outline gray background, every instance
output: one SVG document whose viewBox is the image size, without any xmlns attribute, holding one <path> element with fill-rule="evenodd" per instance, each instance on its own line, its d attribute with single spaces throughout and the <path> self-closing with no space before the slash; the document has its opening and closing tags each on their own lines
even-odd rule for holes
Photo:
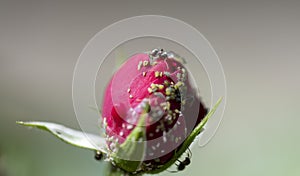
<svg viewBox="0 0 300 176">
<path fill-rule="evenodd" d="M 299 128 L 300 70 L 299 48 L 300 34 L 300 1 L 209 1 L 205 2 L 181 1 L 112 1 L 108 2 L 90 1 L 2 1 L 0 3 L 0 100 L 0 175 L 17 176 L 100 175 L 102 164 L 93 160 L 93 153 L 67 145 L 46 133 L 26 129 L 15 124 L 15 120 L 46 120 L 61 123 L 79 129 L 72 106 L 71 88 L 73 70 L 80 52 L 91 37 L 108 25 L 124 18 L 139 15 L 153 14 L 170 16 L 185 21 L 198 29 L 211 43 L 218 54 L 223 65 L 227 80 L 228 92 L 226 109 L 222 123 L 216 135 L 210 143 L 203 148 L 193 148 L 193 160 L 190 167 L 176 175 L 220 175 L 224 176 L 271 175 L 300 175 L 300 132 Z M 166 172 L 161 175 L 172 175 Z"/>
</svg>

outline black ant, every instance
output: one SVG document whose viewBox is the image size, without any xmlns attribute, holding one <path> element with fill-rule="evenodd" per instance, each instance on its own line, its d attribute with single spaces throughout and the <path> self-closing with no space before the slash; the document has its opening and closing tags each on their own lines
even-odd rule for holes
<svg viewBox="0 0 300 176">
<path fill-rule="evenodd" d="M 97 160 L 101 160 L 103 157 L 103 153 L 99 151 L 96 151 L 94 159 L 95 158 Z"/>
<path fill-rule="evenodd" d="M 176 160 L 180 163 L 175 165 L 178 167 L 177 168 L 177 171 L 169 171 L 173 173 L 176 172 L 184 170 L 186 166 L 188 166 L 191 162 L 192 153 L 188 147 L 188 151 L 189 151 L 187 155 L 188 156 L 184 158 L 186 159 L 182 161 L 178 160 Z"/>
</svg>

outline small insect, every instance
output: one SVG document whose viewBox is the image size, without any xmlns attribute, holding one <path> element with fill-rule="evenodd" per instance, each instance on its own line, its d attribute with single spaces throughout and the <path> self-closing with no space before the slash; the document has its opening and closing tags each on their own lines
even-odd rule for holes
<svg viewBox="0 0 300 176">
<path fill-rule="evenodd" d="M 186 166 L 188 166 L 191 162 L 192 153 L 188 147 L 188 150 L 187 157 L 184 158 L 186 159 L 182 161 L 178 160 L 176 160 L 180 163 L 179 164 L 175 164 L 177 167 L 177 171 L 168 171 L 172 173 L 176 173 L 176 172 L 184 170 Z"/>
<path fill-rule="evenodd" d="M 103 156 L 103 153 L 99 151 L 96 151 L 94 159 L 95 158 L 97 160 L 102 160 Z"/>
<path fill-rule="evenodd" d="M 190 160 L 192 156 L 192 154 L 190 150 L 191 149 L 188 149 L 189 153 L 188 151 L 188 155 L 185 159 L 185 160 L 182 161 L 178 160 L 176 160 L 180 162 L 179 163 L 177 166 L 178 171 L 180 171 L 184 170 L 186 166 L 188 166 L 191 162 L 191 160 Z"/>
<path fill-rule="evenodd" d="M 180 56 L 174 52 L 173 51 L 169 51 L 168 53 L 167 51 L 167 56 L 168 58 L 172 58 L 179 62 L 183 64 L 186 64 L 186 59 Z"/>
<path fill-rule="evenodd" d="M 152 57 L 153 56 L 156 56 L 159 51 L 158 49 L 153 49 L 151 52 Z"/>
<path fill-rule="evenodd" d="M 163 49 L 160 49 L 157 53 L 157 54 L 160 58 L 161 54 L 165 51 Z"/>
<path fill-rule="evenodd" d="M 163 58 L 167 58 L 168 57 L 168 53 L 166 51 L 162 53 L 161 56 Z"/>
</svg>

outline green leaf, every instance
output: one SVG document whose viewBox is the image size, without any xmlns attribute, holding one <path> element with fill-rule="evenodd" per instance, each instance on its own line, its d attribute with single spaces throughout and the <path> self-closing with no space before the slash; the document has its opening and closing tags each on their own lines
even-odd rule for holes
<svg viewBox="0 0 300 176">
<path fill-rule="evenodd" d="M 56 137 L 67 143 L 77 147 L 88 149 L 96 151 L 99 151 L 105 154 L 107 153 L 107 150 L 105 138 L 103 138 L 99 136 L 93 135 L 95 134 L 83 133 L 83 132 L 68 128 L 62 125 L 48 122 L 40 122 L 36 121 L 28 122 L 17 121 L 16 123 L 21 125 L 38 128 L 49 132 L 55 136 Z"/>
<path fill-rule="evenodd" d="M 48 131 L 56 137 L 67 143 L 77 147 L 88 149 L 95 151 L 99 151 L 105 154 L 107 154 L 107 149 L 105 139 L 97 136 L 93 134 L 84 133 L 81 131 L 74 130 L 66 127 L 62 125 L 53 123 L 45 122 L 40 122 L 36 121 L 28 122 L 17 121 L 16 123 L 25 126 L 38 128 L 42 130 Z M 131 175 L 120 169 L 115 167 L 109 162 L 105 162 L 105 167 L 104 174 L 108 176 L 116 176 Z M 92 142 L 90 141 L 97 142 L 97 144 L 92 144 Z"/>
<path fill-rule="evenodd" d="M 174 155 L 168 162 L 158 169 L 152 170 L 153 171 L 149 171 L 146 173 L 153 174 L 157 174 L 165 170 L 175 163 L 178 158 L 185 152 L 194 140 L 200 133 L 203 129 L 204 125 L 206 124 L 209 119 L 214 113 L 221 102 L 222 101 L 222 97 L 221 97 L 210 111 L 203 119 L 195 128 L 183 143 L 179 149 L 178 149 Z"/>
</svg>

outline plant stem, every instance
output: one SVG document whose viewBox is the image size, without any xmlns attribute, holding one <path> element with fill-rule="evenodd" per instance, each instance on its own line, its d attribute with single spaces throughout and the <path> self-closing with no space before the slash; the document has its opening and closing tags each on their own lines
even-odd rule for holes
<svg viewBox="0 0 300 176">
<path fill-rule="evenodd" d="M 142 176 L 142 174 L 134 174 L 128 173 L 124 171 L 119 168 L 116 167 L 109 162 L 107 162 L 104 172 L 104 175 L 107 176 Z"/>
</svg>

